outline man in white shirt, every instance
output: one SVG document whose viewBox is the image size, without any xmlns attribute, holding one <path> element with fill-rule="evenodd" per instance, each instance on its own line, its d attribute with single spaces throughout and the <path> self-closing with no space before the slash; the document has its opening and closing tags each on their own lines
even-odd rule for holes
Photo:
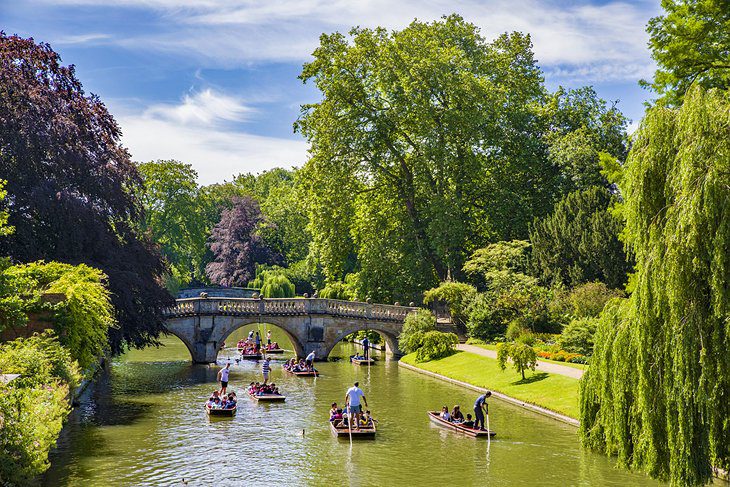
<svg viewBox="0 0 730 487">
<path fill-rule="evenodd" d="M 345 401 L 346 405 L 349 405 L 349 409 L 350 413 L 349 418 L 350 424 L 352 424 L 352 416 L 354 413 L 356 418 L 355 425 L 356 429 L 360 430 L 360 422 L 362 415 L 362 410 L 361 399 L 367 408 L 367 401 L 362 390 L 359 387 L 359 382 L 355 382 L 353 387 L 347 390 Z"/>
<path fill-rule="evenodd" d="M 313 370 L 313 362 L 315 358 L 315 353 L 313 350 L 311 353 L 306 356 L 305 360 L 308 370 Z"/>
</svg>

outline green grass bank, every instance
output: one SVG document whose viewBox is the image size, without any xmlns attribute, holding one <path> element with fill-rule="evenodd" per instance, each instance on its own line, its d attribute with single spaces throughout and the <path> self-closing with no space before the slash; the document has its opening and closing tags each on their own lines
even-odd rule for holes
<svg viewBox="0 0 730 487">
<path fill-rule="evenodd" d="M 458 351 L 452 355 L 438 360 L 419 363 L 415 361 L 415 353 L 400 358 L 404 363 L 466 383 L 496 391 L 519 400 L 557 412 L 576 419 L 579 414 L 578 396 L 579 392 L 579 380 L 569 377 L 537 371 L 527 372 L 525 381 L 510 365 L 504 372 L 499 368 L 497 360 L 466 352 Z"/>
</svg>

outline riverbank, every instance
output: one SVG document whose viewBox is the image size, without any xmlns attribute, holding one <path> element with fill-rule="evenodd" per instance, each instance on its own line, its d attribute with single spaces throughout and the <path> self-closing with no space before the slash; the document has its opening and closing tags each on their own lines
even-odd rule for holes
<svg viewBox="0 0 730 487">
<path fill-rule="evenodd" d="M 496 359 L 458 350 L 456 353 L 441 359 L 417 364 L 414 353 L 402 357 L 400 363 L 414 369 L 427 372 L 434 376 L 480 390 L 487 389 L 493 392 L 496 396 L 540 413 L 548 415 L 565 422 L 577 425 L 579 413 L 578 396 L 579 392 L 578 388 L 579 380 L 575 378 L 538 371 L 527 373 L 524 380 L 511 366 L 502 371 L 499 367 Z"/>
</svg>

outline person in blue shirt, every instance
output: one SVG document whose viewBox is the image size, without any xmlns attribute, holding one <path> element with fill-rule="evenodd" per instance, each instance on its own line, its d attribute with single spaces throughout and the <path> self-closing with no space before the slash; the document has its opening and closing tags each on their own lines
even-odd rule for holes
<svg viewBox="0 0 730 487">
<path fill-rule="evenodd" d="M 485 414 L 488 414 L 488 405 L 486 399 L 491 396 L 491 392 L 489 390 L 483 394 L 479 396 L 475 402 L 474 407 L 475 416 L 476 418 L 474 422 L 474 429 L 480 429 L 484 432 L 486 430 L 485 425 Z"/>
</svg>

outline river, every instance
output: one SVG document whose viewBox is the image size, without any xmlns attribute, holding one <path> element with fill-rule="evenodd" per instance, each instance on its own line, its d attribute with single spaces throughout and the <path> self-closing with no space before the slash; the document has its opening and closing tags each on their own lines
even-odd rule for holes
<svg viewBox="0 0 730 487">
<path fill-rule="evenodd" d="M 471 409 L 476 393 L 399 367 L 396 362 L 376 352 L 379 362 L 370 368 L 352 365 L 345 359 L 352 353 L 353 344 L 340 343 L 330 356 L 346 358 L 317 364 L 322 376 L 316 379 L 286 376 L 276 360 L 271 376 L 288 398 L 284 404 L 257 404 L 242 392 L 242 384 L 260 379 L 259 364 L 248 360 L 232 366 L 231 385 L 239 391 L 238 415 L 232 419 L 209 419 L 201 406 L 214 387 L 218 366 L 190 365 L 188 350 L 175 338 L 164 339 L 165 347 L 132 351 L 114 361 L 70 417 L 42 483 L 49 486 L 185 485 L 195 486 L 272 485 L 417 485 L 421 486 L 452 485 L 630 486 L 661 485 L 641 474 L 617 469 L 609 459 L 580 448 L 575 428 L 495 399 L 490 401 L 490 425 L 498 434 L 491 442 L 461 436 L 431 424 L 424 411 L 461 403 L 465 413 Z M 358 379 L 374 416 L 380 421 L 376 440 L 350 442 L 332 436 L 327 421 L 330 402 L 343 402 L 346 389 Z M 275 339 L 286 345 L 286 338 L 274 328 Z M 231 352 L 220 353 L 218 363 L 224 363 Z M 246 331 L 242 329 L 228 340 L 231 344 Z"/>
</svg>

